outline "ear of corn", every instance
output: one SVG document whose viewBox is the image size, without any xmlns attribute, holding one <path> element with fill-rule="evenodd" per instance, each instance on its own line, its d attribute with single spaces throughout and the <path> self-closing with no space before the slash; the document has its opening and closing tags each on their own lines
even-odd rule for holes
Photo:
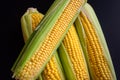
<svg viewBox="0 0 120 80">
<path fill-rule="evenodd" d="M 92 7 L 88 4 L 87 4 L 82 8 L 82 12 L 78 16 L 81 6 L 86 2 L 83 0 L 56 0 L 46 13 L 44 19 L 42 14 L 37 11 L 36 9 L 30 8 L 27 11 L 22 17 L 21 19 L 21 23 L 25 45 L 13 66 L 11 70 L 13 71 L 13 77 L 15 77 L 15 79 L 22 80 L 36 80 L 34 79 L 41 80 L 88 80 L 92 79 L 93 80 L 116 80 L 115 72 L 106 42 L 100 25 Z M 76 22 L 73 24 L 74 20 Z M 58 47 L 58 52 L 56 51 L 57 49 Z M 59 52 L 59 57 L 58 55 Z"/>
<path fill-rule="evenodd" d="M 28 8 L 28 9 L 22 17 L 21 20 L 21 24 L 23 36 L 25 42 L 26 42 L 32 33 L 35 28 L 42 19 L 43 18 L 43 14 L 42 14 L 35 9 L 31 8 Z"/>
<path fill-rule="evenodd" d="M 116 80 L 115 72 L 114 69 L 111 59 L 107 46 L 102 30 L 97 18 L 94 12 L 94 11 L 89 4 L 84 4 L 86 5 L 82 8 L 82 12 L 80 14 L 80 19 L 83 26 L 85 32 L 86 38 L 87 54 L 85 51 L 86 58 L 89 68 L 92 79 L 99 80 Z"/>
<path fill-rule="evenodd" d="M 55 53 L 54 54 L 50 60 L 47 64 L 41 75 L 38 77 L 38 80 L 44 79 L 42 80 L 49 80 L 51 79 L 56 80 L 54 79 L 60 80 L 64 80 L 64 78 L 63 73 L 61 69 L 62 69 L 61 64 L 58 57 L 57 56 L 57 52 Z M 25 28 L 27 32 L 28 30 L 30 36 L 35 29 L 42 19 L 43 18 L 43 14 L 41 14 L 41 13 L 36 10 L 38 9 L 32 8 L 28 8 L 28 11 L 27 9 L 28 14 L 25 13 L 23 17 L 21 18 L 21 22 L 22 26 L 21 27 L 22 27 L 23 35 L 26 35 L 27 35 L 27 34 L 24 29 Z M 23 21 L 26 21 L 26 24 L 29 24 L 29 26 L 26 25 L 27 26 L 23 26 L 24 25 Z M 25 16 L 29 17 L 30 20 L 23 20 L 27 17 Z M 30 31 L 29 32 L 29 27 L 32 27 L 30 29 L 32 29 L 32 31 Z M 24 36 L 22 36 L 26 38 L 23 39 L 27 40 L 27 38 Z"/>
<path fill-rule="evenodd" d="M 63 59 L 62 63 L 63 65 L 64 70 L 66 73 L 67 79 L 70 80 L 89 80 L 89 74 L 88 72 L 86 63 L 82 49 L 77 33 L 75 29 L 75 27 L 76 26 L 72 25 L 68 32 L 63 40 L 63 45 L 61 45 L 65 47 L 58 49 L 61 61 Z M 61 52 L 65 50 L 62 49 L 66 49 L 66 50 L 65 52 Z M 66 57 L 66 62 L 65 59 L 65 55 Z M 68 63 L 70 64 L 68 66 L 67 62 Z M 70 71 L 71 71 L 71 73 L 67 72 Z M 67 60 L 68 58 L 68 61 Z M 73 77 L 74 76 L 76 77 Z M 71 78 L 72 77 L 74 78 Z"/>
<path fill-rule="evenodd" d="M 13 77 L 16 77 L 16 79 L 25 80 L 32 80 L 37 78 L 37 77 L 43 70 L 46 64 L 50 59 L 52 55 L 55 51 L 65 35 L 67 31 L 77 16 L 80 11 L 80 7 L 83 5 L 84 1 L 85 0 L 56 0 L 51 8 L 49 9 L 52 9 L 47 11 L 49 11 L 42 20 L 41 22 L 35 30 L 27 41 L 25 45 L 20 54 L 20 55 L 15 63 L 15 64 L 12 69 L 13 73 L 14 71 Z M 56 4 L 60 4 L 58 6 L 52 7 Z"/>
<path fill-rule="evenodd" d="M 36 9 L 30 8 L 25 12 L 24 15 L 22 16 L 22 18 L 21 18 L 21 28 L 22 28 L 23 38 L 24 38 L 24 42 L 26 42 L 26 44 L 28 44 L 32 38 L 35 33 L 34 34 L 32 34 L 33 33 L 33 30 L 32 30 L 33 28 L 32 28 L 32 24 L 31 24 L 34 19 L 31 18 L 32 14 L 38 14 L 39 17 L 39 20 L 42 20 L 43 17 L 43 15 L 40 13 L 40 14 L 38 14 L 39 12 Z M 23 50 L 21 51 L 21 54 L 18 56 L 18 58 L 17 58 L 16 62 L 14 64 L 11 70 L 13 71 L 17 64 L 17 63 L 20 60 L 21 57 L 23 55 L 22 52 L 24 52 L 24 50 L 25 48 L 23 48 Z M 27 47 L 28 45 L 25 45 L 24 47 Z M 29 41 L 28 38 L 29 38 Z M 36 24 L 36 25 L 38 25 Z M 38 21 L 38 20 L 37 20 Z M 40 21 L 39 21 L 40 22 Z M 37 23 L 37 22 L 36 22 Z M 32 35 L 31 34 L 32 34 Z M 30 36 L 31 36 L 31 37 Z M 29 37 L 30 37 L 30 38 Z"/>
</svg>

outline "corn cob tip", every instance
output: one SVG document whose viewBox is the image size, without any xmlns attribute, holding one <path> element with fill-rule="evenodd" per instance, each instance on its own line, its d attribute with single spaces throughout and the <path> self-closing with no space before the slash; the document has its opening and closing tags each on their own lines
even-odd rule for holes
<svg viewBox="0 0 120 80">
<path fill-rule="evenodd" d="M 38 8 L 30 7 L 26 10 L 34 12 L 35 11 L 37 11 L 37 9 Z"/>
<path fill-rule="evenodd" d="M 42 15 L 44 15 L 40 13 L 37 8 L 31 7 L 30 6 L 27 10 L 28 13 L 29 11 L 29 15 L 31 13 L 37 12 L 41 14 Z"/>
</svg>

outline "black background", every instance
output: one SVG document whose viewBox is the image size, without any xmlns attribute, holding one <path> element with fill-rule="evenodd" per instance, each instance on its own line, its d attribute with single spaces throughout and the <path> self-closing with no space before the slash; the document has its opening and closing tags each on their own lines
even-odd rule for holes
<svg viewBox="0 0 120 80">
<path fill-rule="evenodd" d="M 20 22 L 20 18 L 24 13 L 28 7 L 34 7 L 38 8 L 38 10 L 44 14 L 50 6 L 54 0 L 18 0 L 14 1 L 12 0 L 8 1 L 6 0 L 2 0 L 0 4 L 0 21 L 1 19 L 0 26 L 0 46 L 1 46 L 0 53 L 0 80 L 14 80 L 10 77 L 12 76 L 10 69 L 12 66 L 22 48 L 24 44 L 21 29 Z M 94 9 L 97 15 L 102 27 L 110 52 L 113 62 L 118 80 L 120 80 L 120 52 L 120 31 L 120 0 L 88 0 L 88 3 L 90 3 Z"/>
</svg>

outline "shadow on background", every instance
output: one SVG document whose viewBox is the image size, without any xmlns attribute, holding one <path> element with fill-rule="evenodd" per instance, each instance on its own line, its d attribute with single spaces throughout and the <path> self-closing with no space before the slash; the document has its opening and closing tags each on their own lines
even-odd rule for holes
<svg viewBox="0 0 120 80">
<path fill-rule="evenodd" d="M 38 8 L 38 10 L 44 14 L 46 14 L 45 13 L 54 0 L 26 0 L 21 0 L 13 2 L 14 1 L 8 1 L 10 2 L 3 0 L 5 1 L 2 1 L 0 6 L 1 10 L 0 20 L 1 20 L 0 34 L 1 38 L 0 40 L 1 44 L 1 53 L 2 55 L 0 59 L 0 70 L 1 68 L 0 75 L 0 80 L 13 80 L 11 77 L 12 75 L 10 70 L 13 64 L 21 50 L 24 44 L 21 30 L 20 19 L 21 17 L 24 13 L 28 7 L 34 7 Z M 120 66 L 120 53 L 119 55 L 120 49 L 119 51 L 120 45 L 120 35 L 119 37 L 120 31 L 120 21 L 119 23 L 120 15 L 120 4 L 119 6 L 120 1 L 118 0 L 88 0 L 88 1 L 93 7 L 95 11 L 102 26 L 103 31 L 105 35 L 112 58 L 116 72 L 118 79 L 119 80 L 120 80 L 120 76 L 119 78 L 120 72 L 119 73 Z"/>
</svg>

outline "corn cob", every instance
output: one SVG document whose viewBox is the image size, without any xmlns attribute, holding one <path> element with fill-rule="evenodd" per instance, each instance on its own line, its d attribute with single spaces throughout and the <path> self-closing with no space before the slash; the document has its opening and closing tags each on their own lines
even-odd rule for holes
<svg viewBox="0 0 120 80">
<path fill-rule="evenodd" d="M 32 8 L 28 8 L 26 12 L 24 14 L 21 19 L 21 26 L 24 40 L 26 42 L 35 29 L 36 26 L 37 28 L 37 26 L 42 19 L 44 15 L 41 13 L 37 11 L 37 9 Z"/>
<path fill-rule="evenodd" d="M 87 53 L 85 52 L 86 57 L 90 72 L 91 76 L 92 79 L 95 80 L 116 80 L 116 78 L 114 70 L 111 59 L 107 46 L 106 42 L 105 41 L 103 33 L 98 21 L 96 16 L 93 10 L 89 4 L 85 4 L 84 8 L 83 6 L 81 13 L 80 14 L 81 25 L 82 24 L 81 26 L 83 26 L 85 32 L 86 38 Z"/>
<path fill-rule="evenodd" d="M 56 62 L 55 58 L 56 60 L 55 56 L 53 57 L 52 58 L 47 65 L 42 74 L 43 74 L 43 78 L 46 80 L 48 80 L 52 77 L 50 76 L 54 77 L 57 75 L 59 75 L 59 71 L 58 70 L 60 70 L 56 68 L 59 66 L 53 64 Z M 66 37 L 64 38 L 66 38 L 71 35 L 68 33 L 72 33 L 70 34 L 75 36 L 70 37 L 70 40 L 72 40 L 72 38 L 76 39 L 76 38 L 78 39 L 74 41 L 78 42 L 77 44 L 79 44 L 78 38 L 77 34 L 75 30 L 75 28 L 73 25 L 69 30 L 69 32 L 68 32 Z M 36 22 L 36 18 L 42 17 L 41 16 L 43 15 L 39 16 L 41 15 L 38 13 L 34 13 L 33 15 L 33 12 L 31 16 L 35 16 L 33 17 L 35 18 L 32 17 L 33 21 L 32 19 L 32 25 L 34 28 L 31 29 L 35 29 L 35 28 L 34 24 L 35 26 L 35 22 L 36 24 L 39 23 L 40 20 L 38 18 L 37 20 Z M 87 70 L 85 69 L 82 71 L 79 72 L 82 72 L 81 73 L 81 77 L 83 77 L 84 79 L 83 73 L 84 73 L 83 71 L 85 71 L 86 71 L 85 74 L 88 76 L 85 77 L 89 77 L 88 74 L 87 75 Z M 70 79 L 68 80 L 72 79 L 70 80 L 73 80 L 74 76 L 73 78 L 73 75 L 71 79 L 69 74 L 68 76 Z M 64 79 L 61 79 L 61 76 L 59 76 L 55 78 L 57 78 L 62 80 Z M 85 65 L 84 64 L 84 61 L 82 61 L 83 59 L 79 62 L 83 62 L 81 65 Z M 79 51 L 82 49 L 77 49 L 76 47 L 76 51 L 80 52 Z M 74 42 L 70 44 L 74 47 L 74 44 L 72 44 L 76 42 L 72 41 Z M 68 42 L 64 39 L 63 42 L 66 43 Z M 87 67 L 84 66 L 82 67 L 80 67 L 81 69 L 82 70 L 82 68 L 85 68 Z M 79 71 L 80 70 L 80 69 L 78 69 L 77 72 L 74 73 L 78 73 Z M 50 67 L 51 65 L 55 65 L 53 66 L 52 66 L 51 70 Z M 75 49 L 70 49 L 73 50 L 73 51 L 75 54 L 74 50 Z M 83 57 L 80 58 L 82 58 L 84 57 L 81 55 L 79 55 Z M 74 62 L 73 60 L 72 64 Z M 52 79 L 56 80 L 53 78 L 52 78 Z M 79 78 L 76 79 L 79 80 Z M 75 66 L 78 67 L 79 67 L 79 66 Z M 80 74 L 76 74 L 78 75 Z M 76 53 L 77 55 L 77 52 Z M 56 71 L 57 70 L 57 73 Z M 53 72 L 55 73 L 52 73 Z"/>
<path fill-rule="evenodd" d="M 57 48 L 58 44 L 59 45 L 63 38 L 69 28 L 69 27 L 73 22 L 77 16 L 80 11 L 81 7 L 85 1 L 83 0 L 65 0 L 67 1 L 61 0 L 56 0 L 52 6 L 51 7 L 46 14 L 44 18 L 35 30 L 27 41 L 19 56 L 14 65 L 12 68 L 13 73 L 14 71 L 13 77 L 17 78 L 15 79 L 26 80 L 32 80 L 37 78 L 37 77 L 42 71 L 54 52 Z"/>
<path fill-rule="evenodd" d="M 29 32 L 29 34 L 28 32 L 29 36 L 27 36 L 28 37 L 33 33 L 31 32 L 35 30 L 35 29 L 42 19 L 44 15 L 41 13 L 36 10 L 38 9 L 32 8 L 28 8 L 27 12 L 23 15 L 21 19 L 22 29 L 24 36 L 23 36 L 25 41 L 26 39 L 27 41 L 26 35 L 27 35 L 27 34 L 24 29 L 26 28 L 26 31 Z M 63 73 L 60 66 L 61 66 L 61 65 L 57 56 L 57 51 L 52 57 L 52 58 L 47 64 L 47 65 L 42 73 L 44 75 L 40 75 L 43 80 L 48 80 L 53 79 L 56 80 L 54 79 L 60 80 L 64 80 Z M 26 22 L 27 25 L 24 24 L 23 21 Z M 27 16 L 27 20 L 26 18 Z M 32 31 L 31 30 L 32 28 Z"/>
<path fill-rule="evenodd" d="M 61 45 L 59 49 L 58 48 L 60 58 L 63 65 L 63 67 L 65 71 L 67 79 L 68 80 L 89 80 L 90 78 L 89 79 L 89 74 L 88 72 L 86 63 L 82 49 L 77 33 L 75 29 L 75 27 L 76 26 L 72 25 L 68 32 L 63 40 L 63 44 Z M 68 61 L 65 60 L 69 59 L 68 60 Z"/>
</svg>

